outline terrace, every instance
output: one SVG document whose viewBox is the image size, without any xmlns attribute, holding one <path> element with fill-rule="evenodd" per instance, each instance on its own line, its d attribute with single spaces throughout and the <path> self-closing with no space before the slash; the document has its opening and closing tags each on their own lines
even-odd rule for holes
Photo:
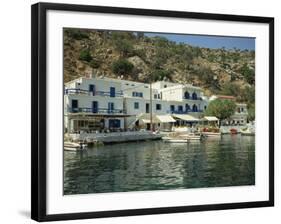
<svg viewBox="0 0 281 224">
<path fill-rule="evenodd" d="M 195 110 L 189 109 L 191 110 L 182 110 L 184 111 L 180 110 L 167 110 L 167 114 L 185 114 L 203 112 L 203 110 L 197 109 L 198 110 L 194 109 Z"/>
<path fill-rule="evenodd" d="M 124 114 L 127 112 L 123 109 L 117 109 L 101 108 L 90 108 L 86 107 L 72 108 L 70 107 L 66 110 L 70 113 L 84 113 L 101 114 Z"/>
<path fill-rule="evenodd" d="M 64 94 L 67 95 L 82 95 L 95 96 L 99 96 L 116 97 L 121 97 L 123 96 L 123 92 L 121 91 L 114 92 L 106 91 L 92 91 L 76 88 L 72 88 L 68 89 L 65 89 Z"/>
</svg>

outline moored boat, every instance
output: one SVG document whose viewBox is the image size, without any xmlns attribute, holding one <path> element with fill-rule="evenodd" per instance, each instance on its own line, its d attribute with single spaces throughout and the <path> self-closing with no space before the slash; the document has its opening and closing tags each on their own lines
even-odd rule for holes
<svg viewBox="0 0 281 224">
<path fill-rule="evenodd" d="M 69 151 L 75 151 L 86 150 L 87 148 L 87 144 L 83 143 L 68 142 L 64 142 L 64 150 Z"/>
<path fill-rule="evenodd" d="M 238 134 L 238 130 L 234 128 L 231 128 L 230 130 L 230 134 Z"/>
<path fill-rule="evenodd" d="M 241 135 L 248 136 L 254 136 L 255 135 L 255 131 L 253 129 L 247 128 L 245 129 L 241 129 Z"/>
<path fill-rule="evenodd" d="M 180 143 L 187 143 L 193 141 L 200 141 L 202 139 L 202 135 L 201 134 L 189 133 L 187 134 L 183 134 L 175 136 L 170 136 L 162 137 L 162 138 L 165 142 Z"/>
<path fill-rule="evenodd" d="M 202 136 L 203 135 L 207 137 L 221 137 L 221 132 L 202 132 Z"/>
<path fill-rule="evenodd" d="M 221 137 L 221 132 L 219 128 L 215 127 L 205 127 L 201 130 L 201 134 L 206 137 Z"/>
</svg>

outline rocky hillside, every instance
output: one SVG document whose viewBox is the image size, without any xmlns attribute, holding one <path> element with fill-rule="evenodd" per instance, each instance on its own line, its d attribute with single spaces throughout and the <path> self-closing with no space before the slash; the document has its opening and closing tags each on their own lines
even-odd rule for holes
<svg viewBox="0 0 281 224">
<path fill-rule="evenodd" d="M 146 82 L 160 80 L 168 80 L 179 83 L 192 83 L 203 88 L 206 95 L 218 94 L 235 95 L 238 101 L 244 101 L 253 106 L 254 105 L 255 63 L 255 52 L 246 50 L 242 51 L 238 49 L 226 50 L 225 48 L 217 49 L 202 48 L 191 46 L 187 44 L 181 44 L 170 41 L 162 37 L 149 37 L 145 36 L 141 33 L 100 31 L 75 29 L 64 29 L 64 81 L 68 81 L 78 77 L 94 74 L 99 76 L 104 75 L 108 77 L 121 78 L 130 80 Z"/>
</svg>

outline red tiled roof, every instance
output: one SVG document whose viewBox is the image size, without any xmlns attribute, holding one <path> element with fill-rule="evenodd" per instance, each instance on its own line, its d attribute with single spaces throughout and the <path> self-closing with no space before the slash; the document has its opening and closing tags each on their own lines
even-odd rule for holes
<svg viewBox="0 0 281 224">
<path fill-rule="evenodd" d="M 222 99 L 231 99 L 235 100 L 236 98 L 233 96 L 221 95 L 217 95 L 217 98 Z"/>
</svg>

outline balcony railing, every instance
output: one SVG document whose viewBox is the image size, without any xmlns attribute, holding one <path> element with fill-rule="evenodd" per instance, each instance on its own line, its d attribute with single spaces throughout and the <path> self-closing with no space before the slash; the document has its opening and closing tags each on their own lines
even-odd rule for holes
<svg viewBox="0 0 281 224">
<path fill-rule="evenodd" d="M 188 111 L 184 110 L 186 111 L 172 110 L 174 111 L 168 110 L 167 113 L 172 114 L 186 114 L 199 112 L 203 112 L 203 110 L 198 110 L 200 109 L 196 110 L 186 110 Z"/>
<path fill-rule="evenodd" d="M 71 89 L 65 89 L 64 93 L 65 95 L 72 94 L 79 94 L 83 95 L 96 96 L 96 95 L 101 96 L 118 97 L 122 97 L 123 96 L 123 92 L 122 91 L 118 91 L 113 93 L 109 91 L 92 91 L 74 88 L 69 88 Z"/>
<path fill-rule="evenodd" d="M 116 109 L 100 108 L 92 108 L 84 107 L 80 107 L 78 108 L 68 108 L 68 112 L 73 113 L 86 113 L 103 114 L 124 114 L 127 112 L 123 109 Z"/>
<path fill-rule="evenodd" d="M 195 98 L 189 97 L 183 97 L 183 99 L 188 100 L 198 100 L 202 101 L 203 100 L 202 97 L 193 97 Z"/>
</svg>

